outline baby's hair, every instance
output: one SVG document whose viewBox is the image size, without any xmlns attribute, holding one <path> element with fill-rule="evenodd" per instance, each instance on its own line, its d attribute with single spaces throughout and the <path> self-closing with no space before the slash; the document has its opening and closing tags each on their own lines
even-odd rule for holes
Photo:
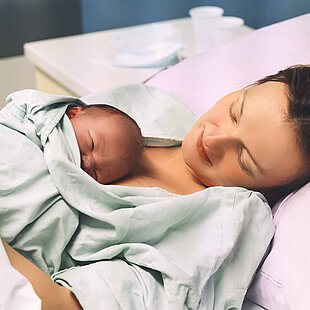
<svg viewBox="0 0 310 310">
<path fill-rule="evenodd" d="M 97 110 L 107 112 L 113 114 L 118 114 L 124 116 L 129 120 L 137 127 L 138 127 L 140 132 L 142 132 L 141 131 L 135 120 L 129 116 L 129 115 L 113 106 L 106 104 L 90 104 L 88 105 L 82 106 L 83 111 L 85 111 L 85 109 L 88 113 L 90 111 L 95 112 L 95 110 Z"/>
<path fill-rule="evenodd" d="M 90 104 L 82 107 L 83 111 L 93 113 L 94 116 L 98 116 L 98 112 L 103 112 L 117 115 L 122 116 L 127 120 L 129 124 L 132 124 L 136 131 L 135 140 L 136 141 L 133 141 L 135 145 L 136 154 L 135 154 L 137 159 L 140 156 L 144 149 L 145 145 L 143 137 L 140 128 L 134 119 L 124 112 L 118 109 L 117 108 L 107 104 Z"/>
</svg>

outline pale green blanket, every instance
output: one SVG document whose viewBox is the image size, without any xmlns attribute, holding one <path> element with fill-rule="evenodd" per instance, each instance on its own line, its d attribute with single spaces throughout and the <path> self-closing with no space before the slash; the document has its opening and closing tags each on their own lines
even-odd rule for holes
<svg viewBox="0 0 310 310">
<path fill-rule="evenodd" d="M 79 168 L 80 160 L 78 147 L 70 121 L 64 114 L 69 103 L 84 104 L 76 98 L 54 96 L 30 90 L 15 93 L 8 98 L 8 104 L 0 113 L 0 236 L 59 283 L 73 290 L 84 309 L 241 309 L 243 299 L 253 275 L 265 253 L 273 234 L 270 208 L 260 194 L 240 188 L 213 187 L 190 195 L 175 195 L 158 188 L 144 188 L 108 185 L 100 185 Z M 159 117 L 155 119 L 154 137 L 161 134 L 164 111 L 160 109 Z M 175 140 L 181 139 L 183 133 L 172 132 L 169 136 Z M 175 98 L 166 105 L 172 111 Z M 151 97 L 156 90 L 147 88 Z M 184 107 L 184 113 L 190 117 L 188 109 Z M 171 120 L 171 128 L 178 124 Z M 153 129 L 147 128 L 148 135 Z M 192 118 L 186 126 L 193 122 Z M 146 105 L 146 109 L 153 107 Z"/>
</svg>

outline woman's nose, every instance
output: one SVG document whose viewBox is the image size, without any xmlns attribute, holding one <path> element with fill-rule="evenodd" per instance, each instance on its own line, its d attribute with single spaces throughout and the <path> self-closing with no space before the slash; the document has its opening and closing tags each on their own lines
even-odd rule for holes
<svg viewBox="0 0 310 310">
<path fill-rule="evenodd" d="M 231 134 L 225 133 L 213 133 L 215 134 L 210 134 L 205 136 L 204 139 L 204 143 L 210 152 L 218 156 L 223 155 L 227 149 L 231 146 L 234 140 L 234 139 Z"/>
</svg>

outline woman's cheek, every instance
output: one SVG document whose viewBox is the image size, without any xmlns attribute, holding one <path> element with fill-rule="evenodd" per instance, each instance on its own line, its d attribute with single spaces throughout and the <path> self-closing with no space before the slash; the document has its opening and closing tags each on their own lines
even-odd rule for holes
<svg viewBox="0 0 310 310">
<path fill-rule="evenodd" d="M 221 169 L 220 174 L 221 180 L 220 178 L 220 183 L 225 186 L 241 186 L 247 184 L 246 180 L 248 176 L 237 166 L 233 164 L 225 166 Z"/>
</svg>

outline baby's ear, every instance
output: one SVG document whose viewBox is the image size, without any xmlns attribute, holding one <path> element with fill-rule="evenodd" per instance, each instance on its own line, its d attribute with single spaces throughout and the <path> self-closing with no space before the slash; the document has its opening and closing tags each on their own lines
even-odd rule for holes
<svg viewBox="0 0 310 310">
<path fill-rule="evenodd" d="M 74 107 L 72 108 L 66 112 L 67 115 L 69 119 L 71 119 L 83 111 L 83 108 L 81 107 Z"/>
</svg>

